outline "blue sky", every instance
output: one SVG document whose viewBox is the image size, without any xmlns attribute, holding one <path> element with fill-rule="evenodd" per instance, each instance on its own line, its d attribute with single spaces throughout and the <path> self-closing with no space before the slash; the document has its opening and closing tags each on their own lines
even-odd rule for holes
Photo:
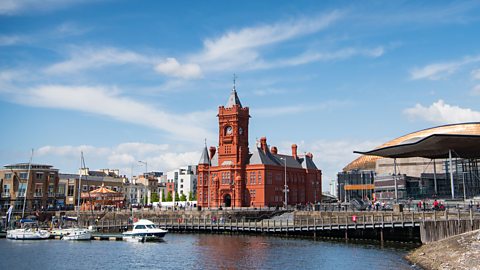
<svg viewBox="0 0 480 270">
<path fill-rule="evenodd" d="M 93 169 L 118 167 L 125 175 L 136 174 L 144 170 L 138 160 L 148 161 L 149 170 L 167 171 L 179 166 L 198 162 L 205 137 L 209 145 L 217 145 L 217 107 L 226 103 L 231 90 L 233 73 L 237 74 L 237 89 L 243 105 L 251 107 L 250 146 L 254 147 L 256 138 L 267 136 L 267 143 L 278 148 L 281 153 L 291 153 L 290 144 L 297 143 L 301 152 L 312 152 L 317 166 L 323 170 L 325 189 L 338 171 L 356 157 L 353 150 L 366 150 L 407 133 L 437 125 L 480 120 L 480 30 L 480 1 L 170 1 L 165 1 L 7 0 L 0 2 L 0 114 L 1 118 L 0 165 L 28 161 L 30 149 L 35 149 L 34 162 L 52 164 L 63 172 L 75 172 L 79 165 L 80 151 L 84 151 L 87 166 Z"/>
</svg>

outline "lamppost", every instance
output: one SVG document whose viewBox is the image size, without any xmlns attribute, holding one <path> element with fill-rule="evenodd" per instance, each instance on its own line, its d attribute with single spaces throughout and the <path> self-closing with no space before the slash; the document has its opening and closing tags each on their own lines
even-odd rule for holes
<svg viewBox="0 0 480 270">
<path fill-rule="evenodd" d="M 233 201 L 231 203 L 232 210 L 234 209 L 235 199 L 235 180 L 233 179 L 230 184 L 231 184 L 231 187 L 233 191 Z"/>
<path fill-rule="evenodd" d="M 464 201 L 466 201 L 466 194 L 465 179 L 465 174 L 467 174 L 467 172 L 463 172 L 463 194 L 464 192 L 463 196 L 464 194 L 463 198 L 464 196 Z"/>
<path fill-rule="evenodd" d="M 285 197 L 284 201 L 285 205 L 285 209 L 287 209 L 288 203 L 288 193 L 287 176 L 287 170 L 286 161 L 286 157 L 280 159 L 284 160 L 284 193 Z"/>
<path fill-rule="evenodd" d="M 148 171 L 148 165 L 147 161 L 137 161 L 140 163 L 145 165 L 145 179 L 147 177 Z"/>
</svg>

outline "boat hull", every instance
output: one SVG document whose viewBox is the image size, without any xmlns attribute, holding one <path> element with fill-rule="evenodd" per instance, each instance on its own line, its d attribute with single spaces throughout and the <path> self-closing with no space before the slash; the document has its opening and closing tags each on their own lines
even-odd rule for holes
<svg viewBox="0 0 480 270">
<path fill-rule="evenodd" d="M 40 230 L 22 229 L 17 229 L 13 230 L 7 231 L 6 239 L 17 240 L 45 240 L 50 238 L 50 234 L 48 231 L 44 230 Z"/>
<path fill-rule="evenodd" d="M 71 229 L 70 231 L 66 232 L 67 233 L 63 235 L 62 240 L 77 241 L 86 241 L 91 240 L 92 235 L 90 231 L 86 229 Z"/>
</svg>

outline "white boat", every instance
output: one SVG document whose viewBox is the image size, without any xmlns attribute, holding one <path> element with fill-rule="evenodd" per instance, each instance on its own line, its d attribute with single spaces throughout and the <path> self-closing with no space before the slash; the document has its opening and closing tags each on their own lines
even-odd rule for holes
<svg viewBox="0 0 480 270">
<path fill-rule="evenodd" d="M 84 228 L 77 227 L 73 227 L 73 228 L 64 229 L 60 231 L 62 238 L 60 239 L 65 240 L 91 240 L 92 235 L 91 230 Z M 78 195 L 77 204 L 77 217 L 66 217 L 62 218 L 65 220 L 69 220 L 76 221 L 78 227 L 78 220 L 80 216 L 80 195 Z M 81 167 L 79 176 L 78 189 L 79 190 L 80 190 L 82 178 L 82 168 L 85 168 L 83 153 L 82 151 L 81 154 Z"/>
<path fill-rule="evenodd" d="M 6 237 L 7 239 L 18 240 L 42 240 L 49 239 L 50 237 L 50 233 L 49 231 L 38 228 L 38 224 L 36 221 L 30 220 L 21 220 L 22 228 L 10 230 L 7 230 L 7 234 Z"/>
<path fill-rule="evenodd" d="M 62 237 L 62 240 L 91 240 L 92 235 L 90 230 L 81 228 L 72 228 L 70 229 L 66 229 L 65 232 Z"/>
<path fill-rule="evenodd" d="M 142 242 L 153 241 L 157 241 L 162 239 L 168 231 L 160 228 L 153 223 L 149 220 L 141 219 L 133 224 L 133 230 L 129 231 L 123 233 L 123 239 L 126 241 Z"/>
</svg>

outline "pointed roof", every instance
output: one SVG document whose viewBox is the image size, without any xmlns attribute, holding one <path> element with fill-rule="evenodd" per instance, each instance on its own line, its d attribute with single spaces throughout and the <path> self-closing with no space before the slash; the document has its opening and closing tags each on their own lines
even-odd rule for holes
<svg viewBox="0 0 480 270">
<path fill-rule="evenodd" d="M 205 146 L 200 159 L 198 164 L 200 165 L 203 164 L 208 164 L 206 165 L 210 164 L 210 162 L 208 150 L 206 144 Z"/>
<path fill-rule="evenodd" d="M 231 108 L 235 105 L 239 105 L 239 107 L 242 107 L 242 105 L 238 96 L 234 85 L 231 93 L 228 100 L 226 105 L 225 108 Z"/>
</svg>

